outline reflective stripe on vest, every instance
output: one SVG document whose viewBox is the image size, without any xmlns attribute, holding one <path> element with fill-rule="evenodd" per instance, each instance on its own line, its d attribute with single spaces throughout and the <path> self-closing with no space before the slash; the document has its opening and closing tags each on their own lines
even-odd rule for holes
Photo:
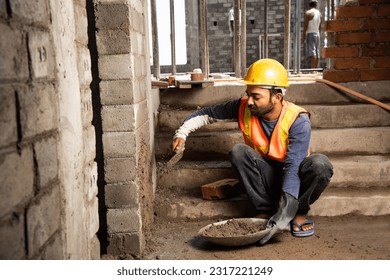
<svg viewBox="0 0 390 280">
<path fill-rule="evenodd" d="M 239 125 L 244 137 L 245 143 L 253 148 L 261 155 L 271 159 L 283 162 L 285 158 L 287 151 L 289 132 L 290 127 L 295 121 L 299 115 L 299 114 L 304 112 L 309 114 L 306 110 L 290 102 L 286 101 L 282 101 L 282 110 L 271 136 L 271 140 L 269 141 L 259 121 L 258 117 L 252 115 L 250 110 L 247 105 L 247 98 L 242 98 L 239 110 Z"/>
</svg>

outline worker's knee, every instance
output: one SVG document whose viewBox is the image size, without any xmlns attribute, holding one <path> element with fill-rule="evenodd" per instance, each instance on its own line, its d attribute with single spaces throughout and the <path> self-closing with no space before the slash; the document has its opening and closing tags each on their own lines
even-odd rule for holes
<svg viewBox="0 0 390 280">
<path fill-rule="evenodd" d="M 233 164 L 235 165 L 241 162 L 246 158 L 248 149 L 249 148 L 247 145 L 243 144 L 236 144 L 232 149 L 230 152 L 230 159 L 232 163 Z"/>
<path fill-rule="evenodd" d="M 308 172 L 312 173 L 316 176 L 321 177 L 323 177 L 329 180 L 333 175 L 333 167 L 328 157 L 322 154 L 313 154 L 307 158 L 303 161 L 300 168 L 302 173 Z"/>
</svg>

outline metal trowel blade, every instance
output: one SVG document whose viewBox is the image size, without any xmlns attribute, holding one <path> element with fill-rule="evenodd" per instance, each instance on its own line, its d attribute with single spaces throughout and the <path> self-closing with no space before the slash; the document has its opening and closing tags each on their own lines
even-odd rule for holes
<svg viewBox="0 0 390 280">
<path fill-rule="evenodd" d="M 167 162 L 167 168 L 171 168 L 183 157 L 184 147 L 183 147 L 178 151 L 177 151 L 175 155 Z"/>
</svg>

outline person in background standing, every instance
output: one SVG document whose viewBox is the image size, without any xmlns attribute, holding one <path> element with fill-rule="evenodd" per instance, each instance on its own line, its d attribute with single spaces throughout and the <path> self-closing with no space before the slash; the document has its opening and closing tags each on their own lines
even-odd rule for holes
<svg viewBox="0 0 390 280">
<path fill-rule="evenodd" d="M 322 16 L 320 12 L 317 8 L 317 0 L 311 0 L 309 3 L 309 7 L 310 9 L 305 12 L 304 20 L 303 37 L 302 36 L 303 42 L 306 42 L 306 53 L 308 57 L 310 57 L 311 68 L 317 68 L 319 63 L 320 51 L 320 31 L 322 19 Z"/>
<path fill-rule="evenodd" d="M 229 24 L 230 37 L 233 37 L 234 33 L 234 7 L 230 7 L 232 8 L 230 9 L 228 14 Z"/>
</svg>

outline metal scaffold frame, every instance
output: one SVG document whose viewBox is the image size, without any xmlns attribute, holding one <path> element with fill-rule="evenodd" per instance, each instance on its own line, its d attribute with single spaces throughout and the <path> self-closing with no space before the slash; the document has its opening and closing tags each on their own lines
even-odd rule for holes
<svg viewBox="0 0 390 280">
<path fill-rule="evenodd" d="M 297 0 L 293 2 L 290 0 L 284 0 L 284 33 L 278 33 L 277 36 L 283 36 L 284 58 L 283 65 L 293 73 L 301 73 L 301 52 L 302 46 L 301 41 L 302 33 L 301 23 L 303 18 L 304 4 L 308 1 L 304 0 Z M 246 40 L 247 36 L 246 29 L 246 15 L 247 0 L 234 0 L 234 19 L 233 42 L 233 68 L 235 77 L 240 78 L 246 73 L 247 62 L 246 55 Z M 207 79 L 210 73 L 208 35 L 207 26 L 207 0 L 197 0 L 198 8 L 199 45 L 200 51 L 199 59 L 201 69 Z M 157 0 L 150 0 L 151 4 L 152 39 L 153 53 L 153 73 L 158 80 L 160 76 L 159 52 L 156 1 Z M 268 57 L 268 43 L 269 37 L 273 37 L 277 34 L 270 34 L 268 31 L 268 10 L 269 0 L 264 0 L 264 27 L 263 34 L 259 35 L 259 58 L 264 58 Z M 171 74 L 176 75 L 175 24 L 174 0 L 170 0 L 171 54 Z M 326 0 L 326 9 L 325 20 L 334 19 L 335 4 L 335 0 Z M 291 20 L 292 16 L 295 22 L 293 32 L 294 36 L 291 39 Z M 332 43 L 332 38 L 327 35 L 326 37 L 328 45 Z M 327 68 L 332 61 L 327 60 Z M 294 7 L 294 15 L 291 14 Z"/>
</svg>

